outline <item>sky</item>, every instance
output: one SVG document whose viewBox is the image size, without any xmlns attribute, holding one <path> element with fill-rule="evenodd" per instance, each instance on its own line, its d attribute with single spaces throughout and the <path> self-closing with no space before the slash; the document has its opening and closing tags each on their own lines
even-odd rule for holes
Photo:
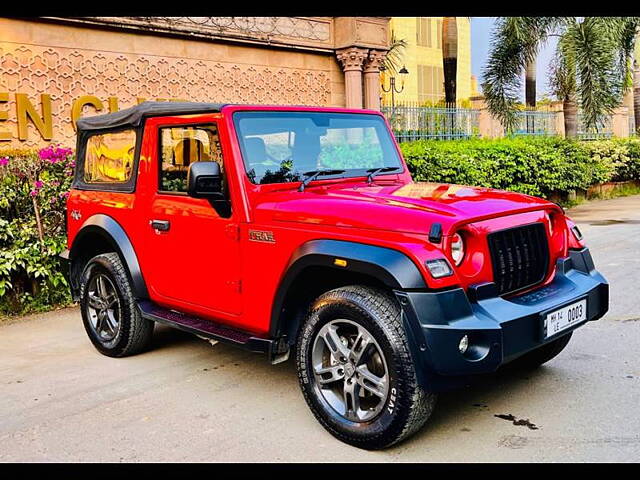
<svg viewBox="0 0 640 480">
<path fill-rule="evenodd" d="M 495 22 L 496 17 L 472 17 L 471 22 L 471 46 L 472 74 L 476 76 L 478 80 L 478 89 L 481 90 L 482 77 L 482 73 L 489 54 L 491 36 Z M 552 37 L 541 49 L 538 56 L 537 71 L 537 95 L 538 99 L 546 93 L 551 96 L 547 80 L 548 74 L 548 67 L 555 50 L 556 38 Z M 522 88 L 522 99 L 524 99 L 524 77 L 523 75 Z"/>
</svg>

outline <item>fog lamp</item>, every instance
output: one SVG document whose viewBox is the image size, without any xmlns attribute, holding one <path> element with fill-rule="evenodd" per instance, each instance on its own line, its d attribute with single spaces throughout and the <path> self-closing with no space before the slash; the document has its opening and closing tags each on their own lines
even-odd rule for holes
<svg viewBox="0 0 640 480">
<path fill-rule="evenodd" d="M 453 272 L 449 264 L 445 258 L 439 258 L 441 259 L 430 260 L 426 261 L 426 266 L 433 278 L 439 278 L 449 276 L 453 274 Z"/>
<path fill-rule="evenodd" d="M 459 344 L 459 352 L 464 355 L 468 348 L 469 344 L 469 342 L 468 335 L 464 335 L 460 341 Z"/>
</svg>

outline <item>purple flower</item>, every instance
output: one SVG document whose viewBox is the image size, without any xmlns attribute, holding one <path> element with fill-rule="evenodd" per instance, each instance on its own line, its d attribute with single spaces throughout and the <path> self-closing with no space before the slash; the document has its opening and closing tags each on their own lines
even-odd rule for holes
<svg viewBox="0 0 640 480">
<path fill-rule="evenodd" d="M 36 189 L 41 189 L 44 185 L 45 184 L 41 181 L 39 180 L 35 182 L 34 185 Z"/>
<path fill-rule="evenodd" d="M 33 197 L 37 196 L 38 192 L 37 190 L 33 190 L 28 194 Z"/>
<path fill-rule="evenodd" d="M 38 151 L 39 159 L 48 161 L 49 163 L 56 164 L 62 162 L 68 158 L 72 154 L 72 150 L 68 148 L 63 148 L 58 144 L 48 146 Z"/>
<path fill-rule="evenodd" d="M 6 166 L 9 162 L 9 158 L 7 157 L 2 157 L 4 158 L 0 158 L 0 166 Z"/>
</svg>

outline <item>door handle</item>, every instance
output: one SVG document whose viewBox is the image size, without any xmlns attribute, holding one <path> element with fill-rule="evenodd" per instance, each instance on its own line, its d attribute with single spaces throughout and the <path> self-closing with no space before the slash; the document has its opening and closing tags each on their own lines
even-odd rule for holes
<svg viewBox="0 0 640 480">
<path fill-rule="evenodd" d="M 157 231 L 169 231 L 170 227 L 170 222 L 167 220 L 155 220 L 155 219 L 150 221 L 150 223 L 151 227 Z"/>
</svg>

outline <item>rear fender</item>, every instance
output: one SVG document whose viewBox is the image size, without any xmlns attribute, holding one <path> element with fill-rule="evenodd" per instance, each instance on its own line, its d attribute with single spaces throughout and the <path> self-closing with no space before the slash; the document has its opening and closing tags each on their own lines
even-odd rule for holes
<svg viewBox="0 0 640 480">
<path fill-rule="evenodd" d="M 88 250 L 91 257 L 92 239 L 98 238 L 110 246 L 112 251 L 116 252 L 127 269 L 135 297 L 139 299 L 145 299 L 149 298 L 146 284 L 133 245 L 122 227 L 112 217 L 102 214 L 96 214 L 87 219 L 80 228 L 73 241 L 69 254 L 69 260 L 72 272 L 74 272 L 74 265 L 84 257 L 85 258 Z M 75 298 L 79 292 L 78 277 L 72 274 L 70 284 Z M 96 250 L 96 254 L 103 253 Z"/>
</svg>

